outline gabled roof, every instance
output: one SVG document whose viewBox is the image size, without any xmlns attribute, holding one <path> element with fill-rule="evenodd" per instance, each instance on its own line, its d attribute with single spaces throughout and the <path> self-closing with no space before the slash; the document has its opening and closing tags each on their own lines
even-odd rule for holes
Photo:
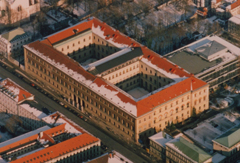
<svg viewBox="0 0 240 163">
<path fill-rule="evenodd" d="M 143 46 L 134 40 L 109 26 L 105 23 L 95 18 L 90 18 L 74 26 L 61 31 L 47 37 L 42 41 L 36 41 L 32 43 L 25 46 L 24 47 L 33 52 L 58 68 L 71 76 L 78 81 L 85 85 L 89 86 L 99 94 L 107 97 L 111 101 L 119 106 L 124 110 L 126 110 L 133 115 L 137 117 L 142 115 L 152 110 L 153 107 L 175 97 L 182 94 L 182 93 L 190 90 L 191 79 L 195 81 L 195 85 L 193 82 L 193 90 L 207 84 L 198 79 L 194 78 L 194 77 L 190 79 L 185 81 L 184 79 L 192 76 L 182 68 L 181 68 L 147 48 Z M 134 101 L 135 100 L 123 91 L 121 91 L 111 84 L 106 81 L 95 76 L 83 69 L 79 64 L 62 53 L 53 48 L 53 44 L 65 39 L 70 38 L 75 35 L 89 29 L 89 28 L 97 35 L 117 47 L 121 49 L 129 48 L 133 47 L 138 49 L 140 53 L 144 55 L 140 59 L 140 60 L 159 70 L 166 75 L 171 78 L 177 83 L 176 81 L 183 80 L 178 86 L 183 88 L 176 88 L 176 86 L 170 86 L 169 88 L 165 87 L 164 92 L 160 89 L 161 91 L 150 96 L 138 102 Z M 83 80 L 77 80 L 75 76 L 80 74 Z M 104 71 L 103 67 L 100 72 Z M 134 56 L 138 56 L 138 54 L 134 54 Z"/>
<path fill-rule="evenodd" d="M 151 62 L 151 64 L 152 64 L 161 69 L 167 72 L 168 73 L 170 73 L 178 75 L 180 77 L 188 77 L 192 75 L 188 73 L 183 69 L 176 65 L 172 63 L 168 60 L 167 59 L 162 57 L 158 54 L 154 52 L 146 47 L 142 47 L 143 57 L 144 58 Z"/>
<path fill-rule="evenodd" d="M 6 152 L 6 151 L 14 149 L 25 144 L 29 144 L 29 143 L 37 140 L 39 136 L 38 134 L 41 132 L 46 132 L 48 134 L 53 133 L 57 131 L 60 131 L 62 126 L 61 126 L 54 128 L 50 128 L 47 126 L 45 126 L 38 129 L 27 133 L 17 137 L 9 140 L 2 143 L 0 143 L 0 153 Z M 56 130 L 57 129 L 59 130 Z"/>
<path fill-rule="evenodd" d="M 240 0 L 237 0 L 237 1 L 231 4 L 231 10 L 239 6 L 240 4 Z"/>
<path fill-rule="evenodd" d="M 238 127 L 235 127 L 229 130 L 225 133 L 220 136 L 214 140 L 212 140 L 226 147 L 230 148 L 236 144 L 240 142 L 240 126 L 236 126 Z"/>
<path fill-rule="evenodd" d="M 24 36 L 27 35 L 22 28 L 19 27 L 11 31 L 7 32 L 3 34 L 2 33 L 2 37 L 9 41 L 10 42 L 18 39 L 19 38 Z"/>
<path fill-rule="evenodd" d="M 186 156 L 195 161 L 199 163 L 202 163 L 207 160 L 211 158 L 212 156 L 207 153 L 198 147 L 184 139 L 185 138 L 180 137 L 180 138 L 171 142 L 167 143 L 167 146 L 169 146 L 176 150 L 176 152 L 182 153 Z"/>
<path fill-rule="evenodd" d="M 138 104 L 138 109 L 143 110 L 145 109 L 143 108 L 153 108 L 157 106 L 175 98 L 185 93 L 190 91 L 195 90 L 206 85 L 207 83 L 199 79 L 192 76 L 192 77 L 187 78 L 184 80 L 159 91 L 152 95 L 137 102 Z"/>
<path fill-rule="evenodd" d="M 27 156 L 20 158 L 11 162 L 12 163 L 20 163 L 27 162 L 42 163 L 48 161 L 66 154 L 78 149 L 83 148 L 81 147 L 87 146 L 98 141 L 99 141 L 99 139 L 93 136 L 86 133 L 83 134 L 75 137 L 74 137 L 57 144 L 53 145 L 42 150 L 36 152 Z"/>
<path fill-rule="evenodd" d="M 22 101 L 27 99 L 31 97 L 33 97 L 33 95 L 14 82 L 11 79 L 7 78 L 3 80 L 0 83 L 0 87 L 2 90 L 1 86 L 5 87 L 6 88 L 8 89 L 5 92 L 13 97 L 16 102 L 22 102 Z"/>
<path fill-rule="evenodd" d="M 27 46 L 35 50 L 36 50 L 43 55 L 43 56 L 49 60 L 53 60 L 56 63 L 62 64 L 63 65 L 68 69 L 76 72 L 84 76 L 86 80 L 94 80 L 95 76 L 87 72 L 76 62 L 72 59 L 65 55 L 59 51 L 55 50 L 53 47 L 49 46 L 44 43 L 39 41 L 35 41 L 35 42 L 28 44 Z"/>
</svg>

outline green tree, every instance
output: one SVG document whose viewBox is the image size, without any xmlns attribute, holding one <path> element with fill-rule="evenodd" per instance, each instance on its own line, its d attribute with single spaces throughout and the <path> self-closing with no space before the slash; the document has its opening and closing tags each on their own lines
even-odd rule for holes
<svg viewBox="0 0 240 163">
<path fill-rule="evenodd" d="M 195 107 L 193 107 L 192 116 L 192 117 L 196 117 L 196 111 Z"/>
</svg>

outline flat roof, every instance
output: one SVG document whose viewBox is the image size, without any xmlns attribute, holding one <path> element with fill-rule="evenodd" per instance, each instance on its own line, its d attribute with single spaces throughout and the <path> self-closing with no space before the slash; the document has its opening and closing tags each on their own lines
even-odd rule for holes
<svg viewBox="0 0 240 163">
<path fill-rule="evenodd" d="M 172 141 L 170 140 L 174 140 L 173 139 L 171 136 L 164 132 L 160 132 L 150 137 L 149 138 L 149 139 L 162 146 L 165 147 L 167 142 Z"/>
<path fill-rule="evenodd" d="M 221 60 L 223 59 L 219 58 L 211 62 L 208 61 L 204 59 L 196 54 L 192 54 L 188 52 L 184 51 L 180 51 L 182 52 L 172 54 L 172 55 L 167 56 L 167 59 L 178 65 L 189 72 L 195 74 L 197 74 L 209 68 L 217 65 L 223 61 Z"/>
<path fill-rule="evenodd" d="M 142 55 L 143 55 L 142 51 L 140 47 L 136 47 L 138 48 L 134 48 L 134 50 L 128 52 L 114 58 L 108 61 L 96 66 L 95 69 L 90 70 L 91 73 L 95 75 L 97 74 L 101 74 L 101 73 L 110 69 L 126 62 Z M 103 59 L 104 61 L 104 58 Z"/>
<path fill-rule="evenodd" d="M 215 56 L 213 55 L 225 49 L 226 50 L 228 49 L 223 45 L 213 40 L 214 41 L 211 41 L 199 47 L 198 47 L 195 49 L 197 53 L 198 53 L 202 56 L 208 60 L 209 60 L 210 55 L 212 57 L 213 57 Z"/>
<path fill-rule="evenodd" d="M 195 145 L 189 142 L 185 139 L 183 137 L 179 137 L 179 138 L 173 140 L 166 144 L 173 149 L 174 149 L 181 154 L 182 154 L 186 156 L 192 160 L 193 160 L 199 163 L 202 163 L 207 160 L 211 158 L 212 156 L 207 153 Z"/>
</svg>

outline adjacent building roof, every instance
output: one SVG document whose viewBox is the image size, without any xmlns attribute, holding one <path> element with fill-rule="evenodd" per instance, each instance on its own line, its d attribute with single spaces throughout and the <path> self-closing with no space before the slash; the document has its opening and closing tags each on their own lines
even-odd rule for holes
<svg viewBox="0 0 240 163">
<path fill-rule="evenodd" d="M 222 62 L 222 59 L 214 60 L 210 62 L 206 60 L 201 57 L 197 56 L 199 55 L 192 54 L 186 51 L 182 51 L 180 52 L 167 57 L 169 60 L 176 64 L 180 66 L 189 72 L 194 74 L 195 75 L 199 73 L 204 71 L 204 70 L 208 69 L 217 65 L 221 62 Z"/>
<path fill-rule="evenodd" d="M 27 133 L 11 139 L 3 142 L 1 143 L 0 144 L 0 154 L 6 151 L 13 149 L 17 147 L 25 144 L 32 141 L 36 140 L 38 136 L 38 133 L 43 132 L 52 128 L 49 128 L 51 127 L 45 126 L 43 127 L 42 127 L 33 131 Z"/>
<path fill-rule="evenodd" d="M 11 31 L 7 32 L 3 34 L 2 33 L 2 37 L 9 41 L 10 42 L 12 42 L 22 37 L 23 37 L 27 36 L 27 32 L 26 34 L 23 29 L 19 27 Z"/>
<path fill-rule="evenodd" d="M 177 152 L 184 155 L 189 158 L 199 163 L 202 163 L 207 160 L 211 158 L 212 156 L 208 154 L 198 147 L 193 144 L 189 142 L 185 139 L 181 137 L 178 138 L 173 140 L 168 143 L 167 142 L 167 147 L 168 146 L 173 149 Z"/>
<path fill-rule="evenodd" d="M 0 82 L 0 88 L 4 93 L 5 91 L 5 94 L 10 96 L 17 102 L 21 102 L 27 99 L 28 99 L 32 98 L 33 100 L 33 95 L 14 82 L 11 79 L 7 78 L 1 81 Z"/>
<path fill-rule="evenodd" d="M 195 49 L 198 54 L 204 58 L 208 60 L 211 60 L 217 57 L 215 56 L 216 54 L 217 53 L 223 50 L 227 50 L 227 48 L 223 45 L 219 43 L 214 40 L 215 41 L 211 41 Z"/>
<path fill-rule="evenodd" d="M 230 148 L 236 144 L 240 142 L 240 125 L 238 126 L 233 128 L 229 130 L 225 133 L 220 136 L 214 140 L 212 140 L 228 148 Z"/>
<path fill-rule="evenodd" d="M 86 133 L 83 134 L 72 138 L 71 138 L 62 142 L 49 147 L 31 154 L 27 156 L 23 157 L 11 162 L 12 163 L 20 163 L 27 162 L 42 163 L 50 160 L 62 156 L 60 155 L 65 155 L 66 153 L 70 153 L 73 151 L 78 149 L 89 145 L 90 144 L 100 141 L 99 139 L 93 136 Z"/>
<path fill-rule="evenodd" d="M 149 138 L 149 139 L 162 146 L 163 147 L 167 146 L 165 144 L 170 141 L 174 139 L 169 135 L 163 131 L 160 132 L 150 137 Z"/>
<path fill-rule="evenodd" d="M 194 74 L 198 76 L 198 74 L 200 75 L 203 73 L 214 70 L 216 68 L 229 62 L 237 59 L 238 58 L 236 57 L 240 55 L 240 48 L 237 47 L 221 38 L 217 36 L 208 36 L 206 37 L 201 39 L 175 51 L 165 55 L 166 58 L 172 62 L 180 66 L 189 72 Z"/>
<path fill-rule="evenodd" d="M 240 4 L 240 0 L 237 0 L 237 1 L 231 4 L 231 9 L 233 9 L 239 6 Z"/>
<path fill-rule="evenodd" d="M 233 16 L 228 20 L 236 24 L 240 25 L 240 15 L 234 15 L 236 16 Z"/>
<path fill-rule="evenodd" d="M 118 152 L 117 151 L 113 151 L 109 153 L 106 153 L 94 159 L 86 161 L 87 162 L 82 162 L 85 163 L 134 163 L 127 158 Z"/>
</svg>

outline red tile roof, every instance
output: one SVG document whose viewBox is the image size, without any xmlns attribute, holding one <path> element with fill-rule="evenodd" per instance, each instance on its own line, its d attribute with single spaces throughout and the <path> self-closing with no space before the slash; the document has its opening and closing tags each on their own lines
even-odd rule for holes
<svg viewBox="0 0 240 163">
<path fill-rule="evenodd" d="M 61 156 L 83 147 L 99 141 L 99 139 L 93 136 L 86 133 L 83 134 L 64 141 L 60 143 L 54 145 L 44 149 L 36 152 L 27 156 L 20 158 L 11 162 L 12 163 L 21 163 L 25 162 L 26 163 L 27 161 L 37 163 L 43 163 L 45 162 Z"/>
<path fill-rule="evenodd" d="M 12 92 L 14 93 L 14 95 L 18 95 L 15 98 L 16 101 L 17 99 L 17 102 L 20 102 L 34 95 L 32 95 L 32 94 L 28 92 L 17 84 L 10 79 L 8 78 L 4 79 L 3 82 L 2 80 L 0 84 L 7 88 L 8 89 Z M 17 92 L 19 91 L 19 93 L 17 94 L 15 93 Z"/>
<path fill-rule="evenodd" d="M 240 0 L 237 0 L 237 1 L 231 4 L 231 10 L 239 6 L 240 4 Z"/>
<path fill-rule="evenodd" d="M 180 96 L 180 95 L 192 90 L 195 90 L 206 85 L 207 83 L 201 80 L 194 77 L 190 77 L 186 79 L 173 85 L 166 88 L 148 97 L 137 102 L 138 104 L 138 110 L 144 110 L 147 108 L 153 108 L 167 101 L 171 100 L 176 97 Z"/>
<path fill-rule="evenodd" d="M 37 141 L 37 140 L 39 136 L 40 135 L 36 134 L 32 136 L 26 138 L 13 143 L 6 146 L 0 148 L 0 153 L 2 153 L 9 150 L 16 148 L 25 144 L 29 144 L 30 142 Z M 58 132 L 60 135 L 60 131 L 65 131 L 65 124 L 60 125 L 58 126 L 42 132 L 50 136 L 51 138 L 52 134 L 53 133 L 54 133 Z"/>
<path fill-rule="evenodd" d="M 50 117 L 54 119 L 56 119 L 59 115 L 60 117 L 59 118 L 63 119 L 65 121 L 71 125 L 71 126 L 77 130 L 82 133 L 85 133 L 85 131 L 77 125 L 75 124 L 64 116 L 58 112 L 54 112 L 56 113 L 50 115 L 49 117 Z M 67 124 L 61 124 L 64 125 L 64 131 L 65 129 L 65 125 Z"/>
<path fill-rule="evenodd" d="M 52 47 L 45 44 L 39 41 L 35 41 L 35 42 L 28 44 L 28 46 L 38 51 L 52 60 L 54 60 L 57 64 L 58 62 L 62 64 L 63 64 L 70 69 L 76 72 L 77 72 L 82 75 L 88 80 L 94 80 L 95 76 L 87 72 L 76 62 L 72 59 L 60 52 L 56 50 Z"/>
<path fill-rule="evenodd" d="M 105 39 L 109 40 L 111 37 L 113 42 L 121 44 L 124 44 L 128 46 L 141 47 L 143 52 L 143 57 L 149 60 L 152 64 L 157 66 L 167 72 L 170 72 L 177 75 L 181 77 L 190 77 L 191 75 L 186 72 L 182 69 L 170 62 L 166 59 L 161 57 L 157 54 L 128 37 L 122 34 L 118 31 L 109 26 L 105 23 L 95 18 L 93 18 L 86 21 L 78 24 L 65 30 L 59 32 L 46 38 L 46 39 L 41 42 L 37 41 L 28 45 L 41 53 L 46 56 L 55 61 L 65 65 L 69 68 L 81 74 L 86 78 L 97 84 L 99 86 L 103 85 L 110 90 L 117 91 L 115 88 L 108 84 L 104 80 L 94 76 L 82 68 L 73 60 L 51 47 L 51 45 L 62 40 L 70 37 L 74 35 L 73 29 L 77 29 L 77 32 L 81 32 L 90 28 L 96 27 L 100 26 L 102 31 L 104 32 Z M 178 95 L 182 94 L 183 90 L 188 86 L 190 90 L 190 84 L 189 80 L 183 81 L 178 84 L 178 87 L 180 84 L 182 88 L 177 88 L 177 85 L 172 86 L 150 96 L 149 97 L 138 102 L 136 102 L 132 99 L 126 95 L 118 91 L 117 96 L 125 103 L 129 103 L 137 107 L 137 117 L 151 111 L 151 109 L 159 103 L 163 103 L 164 101 L 162 97 L 166 97 L 165 100 L 173 98 L 175 94 Z M 196 83 L 200 85 L 207 84 L 200 80 L 196 79 Z"/>
<path fill-rule="evenodd" d="M 96 29 L 99 26 L 104 33 L 105 39 L 108 40 L 111 38 L 112 38 L 115 43 L 124 44 L 130 46 L 140 46 L 140 44 L 134 40 L 129 37 L 122 34 L 117 30 L 115 30 L 111 27 L 105 23 L 95 18 L 93 18 L 86 21 L 85 21 L 74 26 L 66 29 L 48 37 L 43 42 L 49 45 L 50 43 L 51 45 L 58 42 L 62 40 L 70 37 L 75 35 L 75 33 L 73 31 L 74 29 L 78 31 L 76 32 L 79 33 L 88 29 L 92 29 L 93 25 Z"/>
<path fill-rule="evenodd" d="M 160 68 L 166 71 L 166 72 L 170 72 L 178 75 L 181 77 L 189 77 L 191 74 L 188 73 L 181 68 L 174 64 L 170 62 L 166 59 L 162 57 L 158 54 L 145 47 L 142 47 L 143 57 L 144 58 L 148 59 L 153 65 L 155 65 Z"/>
</svg>

